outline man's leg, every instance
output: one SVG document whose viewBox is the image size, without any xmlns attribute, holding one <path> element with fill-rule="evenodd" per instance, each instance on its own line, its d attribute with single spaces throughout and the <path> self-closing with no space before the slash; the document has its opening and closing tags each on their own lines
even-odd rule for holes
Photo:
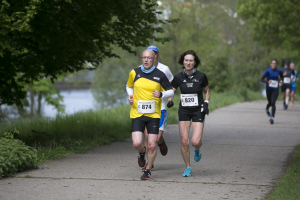
<svg viewBox="0 0 300 200">
<path fill-rule="evenodd" d="M 157 143 L 160 144 L 164 141 L 163 134 L 164 131 L 160 130 L 159 129 L 158 140 L 157 138 Z"/>
<path fill-rule="evenodd" d="M 144 147 L 142 142 L 143 142 L 142 132 L 136 131 L 134 132 L 132 132 L 132 137 L 133 145 L 134 149 L 138 150 L 140 152 L 144 152 Z"/>
<path fill-rule="evenodd" d="M 138 165 L 141 167 L 144 167 L 146 163 L 145 156 L 145 148 L 143 145 L 143 139 L 142 132 L 144 131 L 145 127 L 145 123 L 143 118 L 142 117 L 140 118 L 136 118 L 132 120 L 132 135 L 133 147 L 137 150 L 139 151 L 138 161 Z"/>
<path fill-rule="evenodd" d="M 291 104 L 292 102 L 291 107 L 293 107 L 295 97 L 295 93 L 296 89 L 295 87 L 291 89 Z"/>
<path fill-rule="evenodd" d="M 148 133 L 147 128 L 145 128 L 144 135 L 144 144 L 147 150 L 146 151 L 146 155 L 148 159 Z"/>
<path fill-rule="evenodd" d="M 160 151 L 163 156 L 165 156 L 168 152 L 168 147 L 164 140 L 163 136 L 163 132 L 165 131 L 167 123 L 167 111 L 165 110 L 161 110 L 161 116 L 159 126 L 159 131 L 158 136 L 157 143 L 160 148 Z"/>
<path fill-rule="evenodd" d="M 285 100 L 286 88 L 284 84 L 281 86 L 282 97 L 283 101 L 283 109 L 285 109 Z"/>
<path fill-rule="evenodd" d="M 149 133 L 148 136 L 148 152 L 147 156 L 148 154 L 147 160 L 148 158 L 148 163 L 146 168 L 147 170 L 151 170 L 153 164 L 156 157 L 157 152 L 156 149 L 156 143 L 158 135 L 157 134 L 153 134 Z"/>
<path fill-rule="evenodd" d="M 290 95 L 290 89 L 287 88 L 286 91 L 285 99 L 286 109 L 287 109 Z"/>
</svg>

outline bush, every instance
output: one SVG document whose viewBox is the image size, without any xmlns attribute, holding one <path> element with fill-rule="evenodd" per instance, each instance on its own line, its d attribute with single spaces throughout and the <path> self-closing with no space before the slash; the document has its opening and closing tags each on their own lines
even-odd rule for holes
<svg viewBox="0 0 300 200">
<path fill-rule="evenodd" d="M 36 167 L 37 165 L 37 151 L 33 148 L 25 145 L 25 143 L 20 140 L 16 139 L 14 139 L 14 134 L 18 134 L 19 133 L 16 129 L 12 132 L 8 132 L 4 133 L 4 137 L 0 137 L 0 178 L 1 178 L 5 176 L 11 176 L 15 174 L 17 172 L 22 171 L 26 169 Z"/>
</svg>

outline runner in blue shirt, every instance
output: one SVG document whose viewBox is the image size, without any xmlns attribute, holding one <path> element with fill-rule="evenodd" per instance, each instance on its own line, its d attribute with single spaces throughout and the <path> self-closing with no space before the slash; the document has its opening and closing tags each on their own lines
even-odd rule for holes
<svg viewBox="0 0 300 200">
<path fill-rule="evenodd" d="M 295 76 L 292 74 L 291 75 L 291 79 L 292 83 L 291 88 L 291 103 L 290 107 L 293 108 L 294 98 L 295 98 L 296 86 L 296 81 L 298 81 L 299 80 L 298 73 L 295 69 L 295 67 L 294 63 L 291 63 L 290 68 L 292 70 L 294 70 Z"/>
<path fill-rule="evenodd" d="M 279 91 L 279 86 L 281 86 L 281 83 L 278 81 L 279 75 L 281 79 L 283 79 L 283 75 L 281 71 L 282 70 L 277 69 L 277 60 L 273 59 L 271 62 L 271 67 L 266 70 L 263 75 L 261 79 L 262 82 L 266 83 L 266 91 L 267 95 L 268 103 L 265 109 L 265 111 L 270 119 L 270 123 L 273 124 L 276 110 L 276 101 L 278 97 Z M 269 109 L 271 106 L 272 108 L 272 115 L 270 114 Z M 264 79 L 267 78 L 267 80 Z"/>
</svg>

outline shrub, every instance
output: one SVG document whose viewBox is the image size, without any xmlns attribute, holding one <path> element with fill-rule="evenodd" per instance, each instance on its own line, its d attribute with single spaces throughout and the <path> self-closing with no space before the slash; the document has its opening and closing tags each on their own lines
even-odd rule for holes
<svg viewBox="0 0 300 200">
<path fill-rule="evenodd" d="M 37 167 L 37 153 L 36 149 L 33 148 L 25 145 L 25 143 L 20 140 L 16 139 L 14 139 L 14 134 L 18 134 L 19 133 L 16 129 L 12 132 L 5 132 L 3 136 L 3 137 L 0 138 L 0 178 L 4 177 L 5 176 L 11 176 L 15 174 L 17 172 L 22 171 L 29 168 Z"/>
</svg>

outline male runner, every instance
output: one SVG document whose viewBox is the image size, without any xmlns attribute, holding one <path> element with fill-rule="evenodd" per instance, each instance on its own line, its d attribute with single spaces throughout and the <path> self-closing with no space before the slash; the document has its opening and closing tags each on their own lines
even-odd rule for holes
<svg viewBox="0 0 300 200">
<path fill-rule="evenodd" d="M 151 177 L 151 168 L 156 156 L 156 143 L 159 130 L 159 123 L 161 114 L 160 110 L 161 106 L 161 97 L 166 98 L 172 97 L 174 94 L 170 83 L 164 73 L 154 67 L 154 52 L 150 50 L 145 50 L 142 54 L 142 66 L 134 69 L 130 72 L 126 87 L 127 92 L 129 96 L 128 100 L 131 105 L 130 116 L 132 119 L 132 139 L 134 148 L 139 151 L 138 161 L 139 167 L 144 167 L 146 163 L 145 158 L 146 148 L 143 144 L 142 134 L 146 127 L 148 131 L 148 164 L 146 169 L 141 177 L 142 180 L 149 180 Z"/>
<path fill-rule="evenodd" d="M 287 60 L 285 64 L 284 68 L 281 69 L 283 76 L 283 82 L 281 88 L 283 100 L 283 109 L 287 110 L 288 107 L 289 97 L 291 86 L 291 74 L 295 75 L 294 70 L 291 70 L 290 67 L 290 61 Z"/>
<path fill-rule="evenodd" d="M 163 156 L 165 156 L 168 152 L 168 147 L 163 137 L 163 132 L 165 131 L 167 123 L 167 119 L 166 100 L 164 99 L 162 99 L 161 112 L 161 117 L 159 125 L 159 131 L 157 143 L 160 148 L 160 151 Z M 155 54 L 154 63 L 155 67 L 164 73 L 168 79 L 170 83 L 171 83 L 174 77 L 173 76 L 168 66 L 164 65 L 163 64 L 158 62 L 159 56 L 159 51 L 157 47 L 155 46 L 150 46 L 146 49 L 152 50 Z M 147 147 L 148 136 L 147 129 L 145 129 L 144 134 L 145 135 L 144 140 L 144 145 Z M 172 103 L 168 103 L 168 107 L 173 107 Z M 143 171 L 146 169 L 147 165 L 146 163 L 146 166 L 141 170 Z M 154 165 L 151 167 L 154 168 Z"/>
<path fill-rule="evenodd" d="M 292 84 L 291 87 L 291 103 L 290 107 L 293 108 L 294 98 L 295 98 L 296 86 L 296 81 L 298 81 L 299 80 L 298 73 L 295 69 L 295 67 L 294 63 L 292 63 L 290 64 L 290 68 L 292 71 L 293 69 L 295 73 L 295 77 L 294 75 L 291 75 Z"/>
</svg>

